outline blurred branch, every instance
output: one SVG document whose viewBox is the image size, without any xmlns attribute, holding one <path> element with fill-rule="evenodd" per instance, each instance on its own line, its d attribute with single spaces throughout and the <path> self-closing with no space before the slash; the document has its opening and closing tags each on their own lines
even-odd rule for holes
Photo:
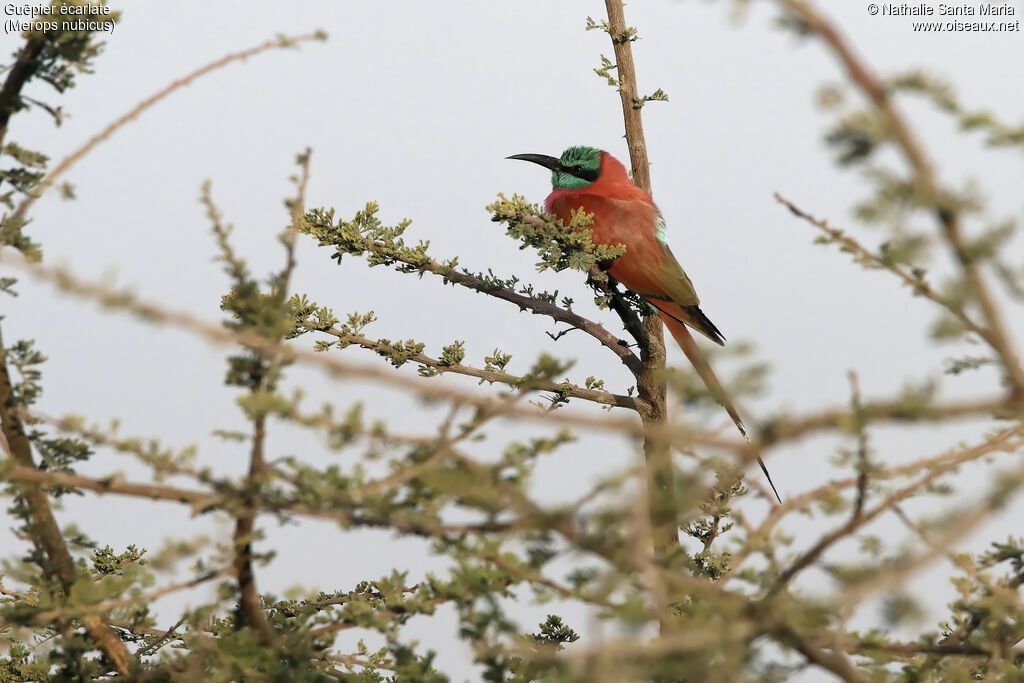
<svg viewBox="0 0 1024 683">
<path fill-rule="evenodd" d="M 215 570 L 203 573 L 192 579 L 162 587 L 139 595 L 131 595 L 77 608 L 67 607 L 40 612 L 32 616 L 35 622 L 41 624 L 46 624 L 67 617 L 84 618 L 90 615 L 104 614 L 120 607 L 139 604 L 146 605 L 158 599 L 174 593 L 193 588 L 220 577 L 227 573 L 223 570 Z"/>
<path fill-rule="evenodd" d="M 934 482 L 938 478 L 950 472 L 966 462 L 998 450 L 1012 452 L 1024 445 L 1024 438 L 1013 439 L 1024 429 L 1024 424 L 1019 424 L 1001 432 L 973 448 L 963 451 L 960 456 L 930 470 L 914 482 L 893 492 L 870 511 L 862 513 L 858 512 L 845 524 L 823 537 L 781 574 L 768 594 L 774 594 L 785 587 L 795 575 L 815 562 L 826 550 L 837 542 Z M 968 516 L 974 525 L 980 520 L 975 516 Z"/>
<path fill-rule="evenodd" d="M 478 393 L 402 375 L 388 369 L 349 362 L 339 357 L 280 343 L 249 331 L 231 329 L 199 318 L 187 312 L 168 308 L 154 302 L 141 300 L 132 293 L 81 278 L 64 268 L 31 263 L 0 249 L 0 261 L 19 268 L 31 276 L 74 295 L 92 300 L 105 307 L 123 310 L 143 320 L 184 329 L 217 344 L 237 344 L 272 355 L 277 355 L 322 369 L 330 376 L 343 376 L 370 380 L 398 388 L 411 390 L 424 397 L 453 400 L 510 416 L 625 433 L 673 439 L 682 443 L 700 444 L 737 451 L 751 447 L 739 440 L 720 438 L 716 433 L 674 425 L 641 425 L 630 419 L 617 419 L 608 415 L 593 416 L 567 411 L 543 413 L 530 406 L 520 406 L 511 401 L 481 397 Z M 996 414 L 1003 417 L 1020 414 L 1022 407 L 1006 398 L 987 398 L 935 404 L 898 398 L 864 403 L 860 414 L 866 422 L 884 421 L 921 422 Z M 754 446 L 762 450 L 818 432 L 846 428 L 851 418 L 849 410 L 837 408 L 807 415 L 782 418 L 760 424 Z"/>
<path fill-rule="evenodd" d="M 622 109 L 626 140 L 630 155 L 633 182 L 644 191 L 651 193 L 649 166 L 642 124 L 641 109 L 633 106 L 638 94 L 631 44 L 635 31 L 626 24 L 622 0 L 604 0 L 608 19 L 606 30 L 612 42 L 618 71 L 618 89 Z M 647 434 L 644 439 L 644 452 L 647 465 L 647 482 L 655 563 L 659 563 L 678 548 L 678 514 L 674 498 L 674 477 L 670 445 L 666 440 Z M 641 416 L 645 427 L 664 424 L 667 416 L 667 396 L 664 375 L 666 360 L 663 323 L 658 315 L 649 315 L 642 318 L 646 335 L 637 331 L 634 335 L 638 342 L 647 342 L 641 346 L 641 366 L 636 375 L 638 396 L 646 405 L 646 410 Z M 621 309 L 621 302 L 615 310 L 626 323 L 631 313 Z M 666 633 L 670 620 L 662 619 L 662 633 Z"/>
<path fill-rule="evenodd" d="M 857 441 L 856 462 L 856 495 L 852 512 L 848 520 L 843 526 L 824 536 L 809 550 L 790 566 L 780 574 L 776 582 L 769 591 L 768 595 L 772 595 L 783 589 L 794 576 L 812 563 L 833 544 L 851 533 L 867 521 L 864 512 L 869 474 L 867 432 L 862 416 L 861 394 L 856 374 L 850 370 L 849 377 L 851 388 L 851 411 L 853 415 Z M 870 514 L 876 516 L 886 508 L 880 506 Z"/>
<path fill-rule="evenodd" d="M 936 303 L 948 311 L 960 321 L 966 329 L 978 335 L 996 350 L 996 341 L 990 331 L 971 320 L 960 304 L 943 297 L 930 286 L 923 276 L 916 273 L 909 272 L 898 264 L 872 252 L 839 229 L 831 227 L 825 220 L 816 218 L 800 209 L 778 193 L 774 193 L 775 199 L 788 208 L 791 213 L 813 225 L 847 249 L 856 255 L 857 260 L 873 267 L 887 270 L 896 275 L 917 294 L 925 297 Z"/>
<path fill-rule="evenodd" d="M 40 563 L 44 574 L 62 589 L 63 595 L 53 596 L 58 603 L 69 597 L 80 575 L 51 509 L 48 495 L 37 482 L 22 481 L 18 489 L 27 507 L 26 520 L 32 532 L 32 542 L 46 555 L 46 560 Z M 35 469 L 31 445 L 20 417 L 7 362 L 7 350 L 0 335 L 0 425 L 8 452 L 4 460 L 13 460 L 15 470 Z M 134 659 L 120 639 L 99 613 L 81 616 L 81 622 L 90 636 L 121 675 L 129 675 L 134 665 Z"/>
<path fill-rule="evenodd" d="M 921 402 L 908 397 L 900 397 L 890 400 L 879 400 L 863 403 L 858 414 L 865 424 L 876 422 L 937 422 L 954 419 L 964 419 L 986 416 L 1005 418 L 1021 415 L 1024 406 L 1007 397 L 992 397 L 939 403 Z M 836 430 L 847 431 L 853 422 L 854 416 L 848 409 L 834 408 L 802 416 L 782 417 L 759 425 L 758 441 L 764 449 L 788 442 L 794 441 L 818 432 Z"/>
<path fill-rule="evenodd" d="M 4 477 L 11 481 L 84 489 L 100 494 L 113 494 L 153 500 L 188 504 L 197 514 L 228 507 L 244 497 L 245 491 L 234 488 L 216 492 L 187 489 L 156 484 L 144 484 L 121 481 L 113 477 L 98 478 L 57 471 L 46 471 L 31 467 L 17 465 L 4 472 Z M 447 524 L 413 520 L 398 515 L 387 518 L 369 516 L 338 509 L 312 506 L 282 498 L 265 496 L 256 500 L 261 509 L 275 513 L 284 513 L 336 521 L 347 526 L 393 529 L 408 534 L 429 536 L 446 534 L 483 533 L 509 530 L 523 525 L 523 519 L 504 522 L 485 522 L 478 524 Z"/>
<path fill-rule="evenodd" d="M 920 194 L 932 204 L 946 240 L 963 270 L 972 295 L 981 310 L 990 335 L 987 339 L 1000 356 L 1014 395 L 1024 401 L 1024 371 L 997 304 L 986 284 L 976 261 L 972 258 L 964 232 L 960 211 L 948 201 L 922 146 L 901 112 L 896 108 L 885 85 L 855 52 L 832 22 L 825 18 L 810 0 L 778 0 L 778 2 L 825 42 L 844 66 L 849 76 L 884 118 L 903 155 L 913 170 L 915 183 Z"/>
</svg>

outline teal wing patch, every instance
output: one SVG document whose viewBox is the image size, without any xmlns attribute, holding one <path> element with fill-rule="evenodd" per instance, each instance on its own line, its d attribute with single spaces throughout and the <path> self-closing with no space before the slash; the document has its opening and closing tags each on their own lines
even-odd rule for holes
<svg viewBox="0 0 1024 683">
<path fill-rule="evenodd" d="M 659 241 L 666 246 L 668 246 L 667 226 L 662 216 L 659 214 L 656 218 L 656 236 Z"/>
</svg>

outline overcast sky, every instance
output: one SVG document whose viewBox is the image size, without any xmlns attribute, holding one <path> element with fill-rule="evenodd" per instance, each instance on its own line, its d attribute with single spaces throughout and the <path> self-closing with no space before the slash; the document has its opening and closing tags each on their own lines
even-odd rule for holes
<svg viewBox="0 0 1024 683">
<path fill-rule="evenodd" d="M 224 216 L 236 226 L 234 242 L 257 274 L 279 267 L 283 255 L 274 237 L 288 219 L 283 206 L 296 152 L 313 148 L 308 206 L 332 206 L 347 217 L 375 199 L 386 222 L 411 217 L 410 240 L 428 239 L 437 258 L 457 255 L 466 268 L 518 274 L 586 302 L 591 298 L 576 272 L 533 274 L 534 257 L 503 235 L 483 208 L 499 193 L 520 193 L 539 203 L 550 189 L 543 169 L 503 158 L 522 151 L 555 154 L 571 144 L 597 145 L 626 160 L 618 95 L 591 71 L 612 50 L 605 34 L 583 31 L 586 16 L 603 17 L 599 0 L 492 2 L 137 2 L 128 3 L 94 71 L 59 102 L 69 118 L 58 130 L 40 114 L 14 117 L 8 139 L 60 159 L 149 94 L 207 62 L 278 35 L 325 29 L 331 40 L 264 54 L 209 75 L 144 114 L 84 159 L 68 174 L 81 200 L 63 203 L 52 194 L 36 205 L 29 230 L 50 263 L 71 265 L 79 275 L 135 286 L 142 296 L 216 320 L 226 288 L 197 194 L 207 178 Z M 640 91 L 665 90 L 671 100 L 643 109 L 655 198 L 667 220 L 672 248 L 696 285 L 704 310 L 731 341 L 749 341 L 772 367 L 769 394 L 750 405 L 752 412 L 843 405 L 848 401 L 846 372 L 856 369 L 866 398 L 891 395 L 905 383 L 941 378 L 944 397 L 974 396 L 992 387 L 990 374 L 942 378 L 943 360 L 959 350 L 931 345 L 923 331 L 936 312 L 884 273 L 862 273 L 843 254 L 811 245 L 813 233 L 772 200 L 775 191 L 877 245 L 881 235 L 857 224 L 850 209 L 869 187 L 856 173 L 837 168 L 821 141 L 831 119 L 816 106 L 816 89 L 842 75 L 823 47 L 776 30 L 772 6 L 760 2 L 744 22 L 731 21 L 731 3 L 647 1 L 627 5 L 627 19 L 643 37 L 634 46 Z M 209 436 L 213 429 L 245 427 L 232 390 L 222 386 L 224 352 L 187 335 L 111 315 L 24 278 L 18 299 L 2 298 L 4 340 L 32 337 L 46 354 L 44 412 L 122 420 L 124 434 L 162 437 L 171 445 L 199 444 L 201 461 L 234 472 L 246 465 L 245 447 L 223 445 Z M 324 251 L 302 241 L 294 287 L 339 312 L 376 310 L 369 336 L 422 339 L 433 356 L 454 339 L 466 339 L 467 361 L 477 364 L 497 346 L 516 355 L 510 370 L 523 371 L 542 349 L 578 361 L 573 379 L 596 375 L 617 392 L 632 384 L 618 362 L 587 337 L 570 334 L 553 346 L 548 322 L 497 301 L 349 260 L 338 269 Z M 914 33 L 909 18 L 869 16 L 864 2 L 847 1 L 826 7 L 873 66 L 884 73 L 922 66 L 952 81 L 965 102 L 1017 123 L 1023 113 L 1021 34 Z M 397 567 L 409 568 L 412 581 L 440 563 L 420 543 L 367 532 L 343 535 L 329 525 L 306 522 L 281 528 L 269 521 L 263 524 L 279 556 L 258 575 L 261 590 L 280 591 L 291 585 L 343 590 Z M 946 181 L 976 180 L 999 215 L 1022 216 L 1020 155 L 992 154 L 921 105 L 905 105 Z M 87 496 L 68 505 L 61 521 L 74 521 L 104 543 L 150 545 L 153 535 L 225 534 L 224 520 L 192 519 L 181 507 Z M 636 455 L 625 441 L 588 437 L 540 467 L 535 490 L 549 501 L 580 494 L 599 476 L 628 466 Z M 437 416 L 383 388 L 317 379 L 310 396 L 346 405 L 365 397 L 369 415 L 387 417 L 401 431 L 427 431 Z M 827 480 L 836 441 L 817 439 L 772 454 L 769 465 L 784 498 Z M 954 430 L 877 430 L 874 437 L 881 460 L 914 460 L 983 430 L 976 424 Z M 271 457 L 293 454 L 318 463 L 329 459 L 316 439 L 280 429 L 271 433 Z M 950 595 L 942 566 L 919 579 L 922 593 Z M 461 651 L 448 648 L 438 660 L 447 671 L 470 676 Z M 138 470 L 108 454 L 88 471 Z M 990 480 L 990 471 L 977 471 L 961 479 L 966 493 Z M 977 544 L 1004 537 L 1012 528 L 1007 517 Z M 4 59 L 20 44 L 18 36 L 0 35 Z M 423 633 L 424 641 L 442 647 L 455 625 L 444 634 Z M 1024 339 L 1024 320 L 1008 315 L 1017 340 Z M 903 534 L 893 517 L 880 522 L 883 533 Z M 370 353 L 350 347 L 347 357 L 378 362 Z M 580 305 L 610 327 L 614 317 Z M 29 95 L 57 100 L 38 85 Z M 510 431 L 494 429 L 496 445 Z M 296 383 L 315 376 L 296 370 Z"/>
</svg>

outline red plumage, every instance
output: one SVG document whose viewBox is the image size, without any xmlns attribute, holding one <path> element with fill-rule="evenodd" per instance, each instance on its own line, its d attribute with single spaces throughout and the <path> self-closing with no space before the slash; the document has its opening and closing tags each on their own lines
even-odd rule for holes
<svg viewBox="0 0 1024 683">
<path fill-rule="evenodd" d="M 713 324 L 699 309 L 699 299 L 691 282 L 666 244 L 658 238 L 660 212 L 650 196 L 630 180 L 623 164 L 606 152 L 601 152 L 600 176 L 586 188 L 570 190 L 556 189 L 546 198 L 545 209 L 568 224 L 574 211 L 582 209 L 593 216 L 592 239 L 595 244 L 612 246 L 620 244 L 626 246 L 626 253 L 615 261 L 609 269 L 609 274 L 629 289 L 641 295 L 659 311 L 663 320 L 671 318 L 692 327 L 720 345 L 725 339 Z"/>
</svg>

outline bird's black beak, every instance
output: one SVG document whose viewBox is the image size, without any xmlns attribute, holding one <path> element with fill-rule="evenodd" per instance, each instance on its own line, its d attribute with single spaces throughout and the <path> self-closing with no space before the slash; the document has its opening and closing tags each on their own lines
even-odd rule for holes
<svg viewBox="0 0 1024 683">
<path fill-rule="evenodd" d="M 542 166 L 552 171 L 557 171 L 561 169 L 561 162 L 559 158 L 538 154 L 517 154 L 505 158 L 511 159 L 528 161 Z"/>
</svg>

